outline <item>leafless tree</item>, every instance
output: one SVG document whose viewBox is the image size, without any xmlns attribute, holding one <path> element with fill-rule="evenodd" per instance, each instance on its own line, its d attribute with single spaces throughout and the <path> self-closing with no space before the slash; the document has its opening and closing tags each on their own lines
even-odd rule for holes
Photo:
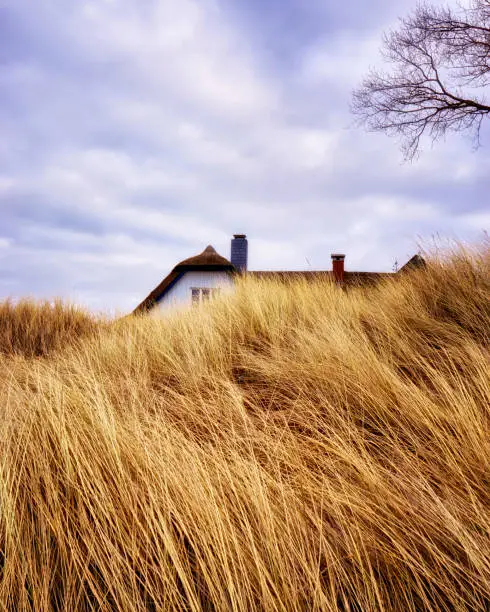
<svg viewBox="0 0 490 612">
<path fill-rule="evenodd" d="M 472 0 L 470 5 L 457 10 L 429 5 L 421 5 L 408 17 L 401 19 L 398 29 L 384 35 L 382 54 L 393 66 L 393 72 L 383 73 L 373 70 L 353 95 L 352 110 L 370 130 L 383 132 L 400 137 L 405 158 L 412 159 L 419 152 L 421 137 L 427 133 L 434 141 L 444 136 L 447 131 L 470 131 L 477 146 L 480 141 L 480 130 L 483 119 L 490 114 L 490 102 L 485 99 L 485 93 L 490 83 L 490 0 Z"/>
</svg>

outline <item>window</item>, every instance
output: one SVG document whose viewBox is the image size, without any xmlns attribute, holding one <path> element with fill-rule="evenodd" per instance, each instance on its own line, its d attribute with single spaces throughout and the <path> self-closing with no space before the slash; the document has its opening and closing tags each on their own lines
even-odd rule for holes
<svg viewBox="0 0 490 612">
<path fill-rule="evenodd" d="M 192 288 L 191 290 L 192 298 L 192 304 L 195 305 L 199 304 L 200 300 L 200 289 L 196 288 Z"/>
<path fill-rule="evenodd" d="M 215 298 L 220 294 L 220 288 L 200 288 L 192 287 L 191 292 L 192 305 L 195 306 L 199 305 L 201 303 L 206 303 Z"/>
</svg>

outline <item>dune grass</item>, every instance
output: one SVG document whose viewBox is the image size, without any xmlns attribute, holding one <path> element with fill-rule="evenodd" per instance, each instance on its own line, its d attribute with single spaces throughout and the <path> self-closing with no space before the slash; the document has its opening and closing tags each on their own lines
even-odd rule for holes
<svg viewBox="0 0 490 612">
<path fill-rule="evenodd" d="M 23 299 L 16 303 L 8 300 L 0 304 L 0 353 L 8 355 L 21 355 L 27 357 L 40 357 L 79 341 L 83 337 L 90 336 L 104 323 L 74 305 L 63 304 L 60 300 L 39 302 L 29 299 Z"/>
<path fill-rule="evenodd" d="M 66 335 L 63 350 L 42 351 L 43 358 L 26 342 L 26 355 L 0 355 L 1 418 L 0 423 L 0 608 L 11 610 L 401 610 L 488 610 L 490 606 L 490 306 L 489 248 L 433 259 L 427 269 L 390 279 L 375 289 L 343 291 L 327 283 L 286 285 L 244 280 L 235 294 L 211 305 L 163 319 L 132 317 L 102 328 L 72 344 Z M 60 308 L 51 327 L 68 315 Z"/>
</svg>

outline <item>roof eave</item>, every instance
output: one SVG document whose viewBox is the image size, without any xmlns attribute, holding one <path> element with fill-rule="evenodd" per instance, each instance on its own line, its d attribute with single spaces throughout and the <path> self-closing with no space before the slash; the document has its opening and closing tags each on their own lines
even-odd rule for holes
<svg viewBox="0 0 490 612">
<path fill-rule="evenodd" d="M 152 309 L 178 281 L 184 276 L 186 272 L 194 271 L 217 272 L 225 272 L 232 274 L 236 272 L 235 268 L 232 264 L 226 265 L 217 264 L 199 265 L 192 265 L 180 264 L 175 267 L 149 295 L 133 310 L 133 314 L 137 314 L 146 312 Z"/>
</svg>

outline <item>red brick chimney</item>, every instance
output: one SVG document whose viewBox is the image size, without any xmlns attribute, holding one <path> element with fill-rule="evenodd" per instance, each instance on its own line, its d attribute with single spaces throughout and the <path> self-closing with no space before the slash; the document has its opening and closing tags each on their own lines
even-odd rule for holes
<svg viewBox="0 0 490 612">
<path fill-rule="evenodd" d="M 334 253 L 331 254 L 332 264 L 332 269 L 334 281 L 339 285 L 343 284 L 344 278 L 344 264 L 345 254 L 338 254 Z"/>
</svg>

